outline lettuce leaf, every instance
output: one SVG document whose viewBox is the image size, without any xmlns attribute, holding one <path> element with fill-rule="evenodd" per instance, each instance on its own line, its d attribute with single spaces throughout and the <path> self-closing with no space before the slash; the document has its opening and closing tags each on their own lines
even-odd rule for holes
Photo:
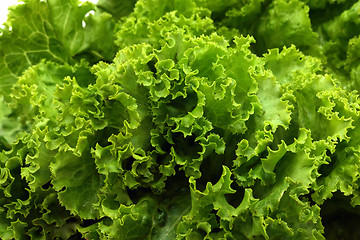
<svg viewBox="0 0 360 240">
<path fill-rule="evenodd" d="M 73 0 L 65 2 L 54 0 L 47 1 L 29 0 L 25 4 L 21 4 L 15 7 L 10 8 L 9 19 L 2 34 L 0 44 L 1 51 L 0 53 L 1 83 L 0 92 L 6 96 L 6 90 L 14 83 L 28 67 L 35 65 L 43 59 L 60 63 L 74 63 L 79 56 L 86 59 L 91 62 L 95 62 L 101 60 L 111 60 L 114 55 L 114 50 L 112 38 L 114 25 L 109 14 L 104 13 L 86 16 L 86 14 L 95 9 L 94 5 L 90 3 L 80 4 L 78 0 Z"/>
</svg>

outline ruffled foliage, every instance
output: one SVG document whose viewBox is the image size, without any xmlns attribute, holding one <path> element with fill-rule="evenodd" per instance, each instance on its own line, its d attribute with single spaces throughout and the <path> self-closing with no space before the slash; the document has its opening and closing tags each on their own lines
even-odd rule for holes
<svg viewBox="0 0 360 240">
<path fill-rule="evenodd" d="M 359 2 L 339 0 L 240 0 L 219 1 L 215 0 L 148 0 L 128 1 L 100 0 L 97 6 L 75 0 L 26 0 L 24 4 L 11 8 L 8 21 L 0 37 L 0 238 L 5 240 L 16 239 L 224 239 L 325 239 L 327 212 L 335 213 L 337 208 L 358 216 L 360 201 L 360 104 L 359 95 L 360 57 Z M 345 196 L 341 203 L 330 205 L 335 195 Z"/>
</svg>

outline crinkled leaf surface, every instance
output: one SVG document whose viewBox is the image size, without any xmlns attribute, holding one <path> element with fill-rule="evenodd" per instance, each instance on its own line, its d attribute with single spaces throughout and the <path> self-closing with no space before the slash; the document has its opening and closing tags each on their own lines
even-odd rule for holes
<svg viewBox="0 0 360 240">
<path fill-rule="evenodd" d="M 355 240 L 360 201 L 359 188 L 359 129 L 360 123 L 359 80 L 359 1 L 329 0 L 253 0 L 229 1 L 177 0 L 99 1 L 97 5 L 71 0 L 27 0 L 11 9 L 8 20 L 0 37 L 0 238 L 5 239 L 200 239 L 339 239 L 342 233 Z"/>
</svg>

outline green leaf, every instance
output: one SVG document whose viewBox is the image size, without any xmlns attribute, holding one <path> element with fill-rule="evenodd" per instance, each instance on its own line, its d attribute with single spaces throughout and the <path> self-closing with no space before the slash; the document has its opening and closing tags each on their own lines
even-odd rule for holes
<svg viewBox="0 0 360 240">
<path fill-rule="evenodd" d="M 44 59 L 53 61 L 61 64 L 68 63 L 74 63 L 73 58 L 85 58 L 92 62 L 95 60 L 109 60 L 113 58 L 114 53 L 112 33 L 113 25 L 109 15 L 105 13 L 101 14 L 96 12 L 95 15 L 85 16 L 89 11 L 94 10 L 94 6 L 90 3 L 85 3 L 79 6 L 79 1 L 75 0 L 64 2 L 56 0 L 51 0 L 47 2 L 36 0 L 29 0 L 24 4 L 20 4 L 10 8 L 9 18 L 0 38 L 0 64 L 1 68 L 0 89 L 1 94 L 7 96 L 7 90 L 28 67 L 35 65 Z M 82 25 L 83 20 L 86 25 L 84 28 Z"/>
<path fill-rule="evenodd" d="M 122 18 L 128 15 L 132 12 L 137 1 L 138 0 L 125 1 L 105 0 L 99 0 L 97 3 L 97 7 L 106 11 L 112 14 L 113 18 L 117 20 Z"/>
<path fill-rule="evenodd" d="M 98 214 L 93 205 L 98 201 L 96 194 L 97 194 L 99 187 L 99 177 L 96 170 L 95 165 L 91 160 L 91 156 L 87 155 L 80 157 L 75 156 L 72 152 L 65 148 L 59 151 L 55 157 L 56 161 L 51 164 L 50 167 L 53 177 L 52 184 L 54 185 L 54 189 L 59 192 L 58 194 L 60 203 L 73 213 L 78 215 L 86 219 L 96 218 Z"/>
<path fill-rule="evenodd" d="M 255 34 L 255 38 L 259 41 L 262 52 L 266 49 L 276 48 L 280 48 L 284 46 L 288 47 L 292 44 L 305 51 L 317 43 L 317 39 L 318 35 L 312 30 L 311 23 L 309 16 L 309 7 L 298 0 L 293 0 L 289 1 L 283 0 L 276 0 L 271 3 L 267 11 L 263 16 L 258 24 L 260 24 Z"/>
<path fill-rule="evenodd" d="M 21 127 L 21 126 L 15 117 L 10 116 L 12 110 L 8 103 L 5 101 L 3 96 L 1 96 L 0 99 L 0 130 L 1 134 L 0 139 L 0 149 L 3 150 L 9 150 L 10 146 L 10 142 L 11 143 L 15 142 L 16 138 L 16 136 Z"/>
<path fill-rule="evenodd" d="M 139 0 L 136 4 L 133 12 L 118 25 L 119 30 L 116 35 L 116 43 L 121 48 L 135 44 L 144 43 L 150 43 L 157 49 L 165 45 L 164 38 L 166 38 L 169 32 L 182 29 L 195 35 L 208 34 L 214 31 L 214 26 L 210 17 L 210 13 L 208 10 L 201 8 L 197 8 L 193 0 L 189 0 L 181 1 L 177 0 L 173 1 L 143 0 Z"/>
</svg>

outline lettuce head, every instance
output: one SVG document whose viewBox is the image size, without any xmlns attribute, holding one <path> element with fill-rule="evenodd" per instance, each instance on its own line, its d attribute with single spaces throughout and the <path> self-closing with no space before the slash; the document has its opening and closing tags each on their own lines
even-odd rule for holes
<svg viewBox="0 0 360 240">
<path fill-rule="evenodd" d="M 18 239 L 87 239 L 158 240 L 187 239 L 191 240 L 294 239 L 359 239 L 360 197 L 360 1 L 354 0 L 125 0 L 99 0 L 97 4 L 75 0 L 25 0 L 20 4 L 10 8 L 7 22 L 0 31 L 0 238 L 5 240 Z"/>
</svg>

